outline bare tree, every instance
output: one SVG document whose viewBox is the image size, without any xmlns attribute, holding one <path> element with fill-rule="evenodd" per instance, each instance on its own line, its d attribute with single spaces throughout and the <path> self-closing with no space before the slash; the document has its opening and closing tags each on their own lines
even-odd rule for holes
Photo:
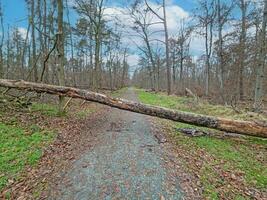
<svg viewBox="0 0 267 200">
<path fill-rule="evenodd" d="M 3 50 L 4 38 L 5 34 L 4 36 L 5 33 L 3 21 L 3 15 L 2 2 L 0 2 L 0 16 L 1 32 L 0 47 L 0 78 L 3 78 L 4 73 L 4 69 L 3 54 Z"/>
<path fill-rule="evenodd" d="M 224 101 L 225 101 L 224 96 L 224 91 L 225 73 L 225 63 L 223 49 L 223 33 L 222 33 L 224 25 L 226 24 L 232 11 L 233 5 L 227 5 L 226 2 L 221 3 L 221 0 L 217 0 L 216 4 L 217 10 L 217 17 L 218 35 L 218 64 L 220 72 L 219 81 L 220 79 L 220 84 L 221 96 L 223 100 Z"/>
<path fill-rule="evenodd" d="M 179 74 L 180 88 L 180 92 L 185 90 L 184 89 L 184 65 L 185 61 L 189 54 L 190 38 L 192 31 L 192 27 L 185 27 L 185 25 L 184 20 L 181 20 L 181 26 L 178 32 L 177 36 L 169 39 L 171 56 L 172 56 L 172 68 L 173 68 L 172 72 L 173 90 L 176 86 L 176 69 L 179 64 Z"/>
<path fill-rule="evenodd" d="M 182 22 L 182 24 L 178 34 L 177 42 L 178 48 L 178 58 L 180 62 L 180 77 L 181 89 L 184 90 L 184 61 L 188 58 L 190 42 L 190 37 L 192 30 L 192 28 L 190 27 L 185 28 L 184 22 Z"/>
<path fill-rule="evenodd" d="M 206 0 L 201 0 L 203 1 L 199 1 L 199 5 L 198 13 L 194 16 L 196 17 L 198 22 L 197 27 L 198 25 L 201 29 L 204 28 L 204 34 L 201 30 L 200 34 L 204 36 L 205 40 L 205 57 L 206 55 L 205 62 L 205 67 L 206 65 L 205 72 L 205 95 L 208 96 L 209 94 L 210 72 L 211 64 L 210 62 L 212 53 L 213 41 L 213 29 L 215 21 L 216 12 L 215 5 L 215 0 L 210 0 L 212 1 Z"/>
<path fill-rule="evenodd" d="M 245 64 L 245 60 L 246 42 L 247 22 L 247 11 L 249 3 L 248 1 L 244 0 L 238 0 L 237 4 L 240 9 L 241 13 L 241 26 L 240 41 L 239 60 L 239 98 L 240 100 L 244 100 L 244 88 L 243 79 L 244 75 L 243 73 Z"/>
<path fill-rule="evenodd" d="M 83 0 L 76 0 L 77 7 L 76 8 L 79 13 L 82 14 L 88 18 L 92 26 L 92 29 L 95 42 L 95 49 L 94 53 L 95 53 L 94 57 L 95 61 L 95 73 L 94 86 L 97 90 L 97 88 L 101 88 L 101 62 L 100 58 L 101 52 L 101 45 L 103 38 L 105 34 L 105 28 L 104 11 L 105 9 L 104 4 L 104 0 L 90 1 L 90 2 Z"/>
<path fill-rule="evenodd" d="M 68 2 L 68 0 L 66 0 L 65 3 L 66 7 L 66 11 L 68 23 L 70 34 L 70 39 L 69 37 L 70 41 L 71 55 L 71 66 L 73 74 L 75 72 L 74 59 L 74 49 L 73 34 L 72 28 L 70 20 L 70 16 L 69 16 L 70 14 Z M 73 75 L 73 84 L 76 85 L 75 75 L 74 77 Z"/>
<path fill-rule="evenodd" d="M 32 50 L 32 61 L 31 63 L 33 70 L 34 81 L 38 82 L 38 73 L 37 62 L 36 47 L 35 30 L 35 10 L 36 12 L 35 5 L 35 0 L 31 0 L 30 5 L 31 3 L 31 14 L 30 18 L 31 28 Z"/>
<path fill-rule="evenodd" d="M 63 4 L 63 0 L 57 0 L 58 12 L 57 25 L 58 23 L 57 41 L 58 65 L 57 69 L 58 71 L 58 76 L 59 84 L 60 86 L 64 86 L 65 84 L 64 63 L 64 39 L 63 20 L 63 8 L 64 10 Z M 64 97 L 60 96 L 59 97 L 59 111 L 62 112 L 63 110 Z"/>
<path fill-rule="evenodd" d="M 147 9 L 143 9 L 141 4 L 137 1 L 136 1 L 129 10 L 128 14 L 129 14 L 132 20 L 134 25 L 130 28 L 135 31 L 137 35 L 136 36 L 142 39 L 145 44 L 145 48 L 138 46 L 139 50 L 141 50 L 147 57 L 150 61 L 151 67 L 149 64 L 148 66 L 150 77 L 151 87 L 154 91 L 155 87 L 156 77 L 156 65 L 154 57 L 154 53 L 151 44 L 153 34 L 150 30 L 151 26 L 158 22 L 152 22 L 152 19 Z"/>
<path fill-rule="evenodd" d="M 259 47 L 260 45 L 259 52 L 259 63 L 257 67 L 256 76 L 256 85 L 255 89 L 254 106 L 255 110 L 259 111 L 261 108 L 262 101 L 263 95 L 264 90 L 263 92 L 264 84 L 263 86 L 265 75 L 265 69 L 266 61 L 267 55 L 266 57 L 267 52 L 266 45 L 267 47 L 266 35 L 267 15 L 267 0 L 264 0 L 264 8 L 263 13 L 262 28 L 260 34 L 260 42 Z"/>
<path fill-rule="evenodd" d="M 125 82 L 127 74 L 126 74 L 128 71 L 128 67 L 129 69 L 127 62 L 127 53 L 128 49 L 126 47 L 123 52 L 123 64 L 122 68 L 123 66 L 122 74 L 121 83 L 121 87 L 124 87 L 125 86 Z"/>
<path fill-rule="evenodd" d="M 169 38 L 167 22 L 166 4 L 166 1 L 164 0 L 162 0 L 162 3 L 163 17 L 159 15 L 156 11 L 152 9 L 150 5 L 149 5 L 147 0 L 145 0 L 145 2 L 149 10 L 157 17 L 161 20 L 164 26 L 165 42 L 165 46 L 166 60 L 167 78 L 167 92 L 169 96 L 171 93 L 171 71 L 170 58 L 169 51 L 170 53 L 169 46 Z"/>
</svg>

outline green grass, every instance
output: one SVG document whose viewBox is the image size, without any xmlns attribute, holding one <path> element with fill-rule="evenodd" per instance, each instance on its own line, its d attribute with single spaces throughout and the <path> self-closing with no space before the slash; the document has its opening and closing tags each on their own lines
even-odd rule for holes
<svg viewBox="0 0 267 200">
<path fill-rule="evenodd" d="M 260 188 L 267 188 L 267 168 L 261 163 L 255 159 L 256 155 L 254 154 L 257 153 L 250 150 L 252 149 L 245 145 L 241 144 L 235 144 L 237 143 L 228 139 L 221 139 L 210 137 L 199 137 L 194 139 L 194 141 L 199 148 L 205 149 L 208 153 L 212 155 L 218 160 L 224 160 L 228 162 L 224 166 L 226 170 L 239 170 L 244 172 L 246 181 L 250 185 L 254 185 Z"/>
<path fill-rule="evenodd" d="M 33 103 L 31 107 L 30 108 L 31 111 L 35 112 L 39 112 L 44 115 L 52 117 L 64 116 L 66 114 L 64 113 L 59 113 L 58 108 L 58 106 L 53 104 L 39 103 L 35 103 L 37 102 Z"/>
<path fill-rule="evenodd" d="M 200 176 L 200 180 L 202 183 L 204 187 L 204 194 L 208 199 L 217 200 L 217 199 L 219 200 L 219 194 L 216 190 L 216 185 L 214 183 L 214 177 L 218 178 L 217 177 L 218 175 L 216 173 L 212 168 L 210 164 L 206 164 L 201 170 L 201 174 L 205 174 L 205 176 Z"/>
<path fill-rule="evenodd" d="M 2 190 L 8 182 L 8 180 L 11 180 L 19 178 L 19 173 L 22 172 L 26 165 L 31 165 L 31 166 L 35 165 L 42 155 L 42 149 L 44 146 L 52 141 L 55 135 L 54 133 L 45 131 L 41 131 L 36 126 L 32 126 L 29 130 L 25 130 L 21 128 L 10 125 L 5 125 L 7 124 L 0 123 L 0 190 Z"/>
<path fill-rule="evenodd" d="M 249 139 L 246 142 L 240 143 L 236 141 L 229 138 L 224 138 L 224 139 L 213 137 L 208 136 L 202 137 L 188 137 L 183 134 L 176 131 L 174 137 L 177 145 L 193 153 L 193 154 L 199 150 L 203 150 L 209 155 L 213 157 L 213 160 L 208 163 L 204 163 L 204 165 L 200 172 L 200 180 L 204 187 L 204 195 L 209 199 L 219 199 L 218 194 L 216 191 L 216 185 L 221 185 L 221 178 L 219 174 L 216 174 L 212 167 L 218 164 L 226 171 L 234 173 L 235 172 L 242 172 L 245 180 L 246 184 L 252 187 L 255 187 L 259 189 L 263 189 L 267 187 L 267 172 L 266 163 L 263 163 L 257 160 L 256 157 L 258 150 L 253 148 L 250 144 L 254 141 Z M 180 123 L 171 123 L 180 128 L 190 127 L 192 128 L 193 126 Z M 262 139 L 260 145 L 267 148 L 267 141 Z M 257 141 L 261 139 L 257 139 Z M 258 144 L 257 142 L 254 144 Z M 219 162 L 224 161 L 221 163 Z"/>
<path fill-rule="evenodd" d="M 125 88 L 122 88 L 118 90 L 112 92 L 111 95 L 112 97 L 117 98 L 121 97 L 121 95 L 125 93 L 128 88 L 127 87 L 123 87 Z"/>
<path fill-rule="evenodd" d="M 267 188 L 267 172 L 266 161 L 259 161 L 257 158 L 257 154 L 262 153 L 263 157 L 266 152 L 267 144 L 267 140 L 253 137 L 246 137 L 241 141 L 228 138 L 221 138 L 208 136 L 198 137 L 188 137 L 178 131 L 179 128 L 190 128 L 201 129 L 212 132 L 216 131 L 210 129 L 181 123 L 171 122 L 166 122 L 169 126 L 173 127 L 174 138 L 178 146 L 191 153 L 191 155 L 200 156 L 195 154 L 200 150 L 204 150 L 209 156 L 213 158 L 212 161 L 204 163 L 204 164 L 200 171 L 200 180 L 204 188 L 204 194 L 207 199 L 219 199 L 219 193 L 216 188 L 223 184 L 222 180 L 219 174 L 218 175 L 212 166 L 219 164 L 225 171 L 238 172 L 242 171 L 244 179 L 246 185 L 260 189 Z M 155 105 L 188 112 L 237 119 L 250 120 L 244 113 L 237 114 L 230 108 L 218 105 L 212 105 L 205 102 L 200 102 L 195 106 L 191 98 L 173 96 L 169 96 L 162 94 L 149 93 L 142 90 L 137 90 L 140 101 L 147 104 Z M 241 194 L 236 193 L 233 199 L 244 199 Z M 267 119 L 263 116 L 257 115 L 256 119 Z M 258 145 L 263 152 L 259 152 L 259 149 L 254 147 Z"/>
<path fill-rule="evenodd" d="M 252 115 L 247 113 L 247 112 L 241 110 L 241 114 L 237 114 L 231 107 L 228 107 L 220 105 L 212 105 L 205 101 L 200 101 L 196 103 L 193 98 L 177 96 L 168 96 L 162 93 L 152 93 L 146 92 L 143 90 L 136 90 L 138 93 L 139 99 L 143 102 L 148 104 L 160 106 L 164 107 L 178 110 L 186 112 L 190 112 L 198 114 L 209 115 L 219 117 L 226 117 L 232 119 L 249 120 L 253 119 L 262 120 L 266 120 L 267 122 L 267 117 L 256 113 Z"/>
</svg>

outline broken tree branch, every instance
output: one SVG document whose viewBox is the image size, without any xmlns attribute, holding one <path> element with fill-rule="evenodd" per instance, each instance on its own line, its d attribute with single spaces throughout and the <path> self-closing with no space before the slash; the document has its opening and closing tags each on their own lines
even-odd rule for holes
<svg viewBox="0 0 267 200">
<path fill-rule="evenodd" d="M 46 65 L 50 57 L 50 56 L 55 49 L 58 41 L 58 37 L 57 36 L 53 46 L 49 52 L 46 56 L 46 58 L 45 58 L 43 63 L 43 67 L 40 79 L 41 83 L 43 80 L 44 74 L 46 69 Z"/>
<path fill-rule="evenodd" d="M 186 96 L 190 96 L 191 97 L 197 102 L 198 102 L 198 96 L 193 93 L 190 89 L 186 88 L 185 89 Z"/>
<path fill-rule="evenodd" d="M 64 106 L 63 108 L 64 112 L 71 101 L 72 99 L 72 98 L 71 96 Z"/>
<path fill-rule="evenodd" d="M 154 106 L 148 105 L 127 100 L 109 97 L 102 94 L 70 87 L 59 86 L 37 83 L 28 82 L 20 80 L 12 80 L 0 79 L 0 87 L 13 88 L 21 90 L 34 91 L 38 93 L 47 93 L 62 96 L 66 96 L 74 98 L 78 98 L 107 105 L 113 107 L 134 112 L 162 118 L 168 119 L 179 122 L 202 126 L 228 132 L 237 133 L 245 135 L 255 136 L 267 138 L 267 125 L 250 121 L 246 121 L 234 120 L 216 117 L 202 115 L 185 112 Z"/>
</svg>

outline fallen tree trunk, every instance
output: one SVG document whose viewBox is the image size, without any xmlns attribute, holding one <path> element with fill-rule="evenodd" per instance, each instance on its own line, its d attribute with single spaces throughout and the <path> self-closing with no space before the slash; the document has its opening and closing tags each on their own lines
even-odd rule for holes
<svg viewBox="0 0 267 200">
<path fill-rule="evenodd" d="M 78 98 L 103 104 L 113 107 L 134 112 L 167 119 L 171 120 L 200 126 L 217 129 L 223 131 L 253 136 L 263 137 L 267 138 L 267 125 L 255 122 L 234 120 L 216 117 L 202 115 L 185 112 L 154 106 L 144 104 L 126 100 L 122 99 L 109 97 L 102 94 L 80 89 L 68 87 L 59 86 L 37 83 L 28 82 L 20 80 L 12 80 L 0 79 L 0 87 L 14 88 L 21 90 L 34 91 L 40 93 L 47 93 L 62 96 L 66 96 L 74 98 Z"/>
</svg>

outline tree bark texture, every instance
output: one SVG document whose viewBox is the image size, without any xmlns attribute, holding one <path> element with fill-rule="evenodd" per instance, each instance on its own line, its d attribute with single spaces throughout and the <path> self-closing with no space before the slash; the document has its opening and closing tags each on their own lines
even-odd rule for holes
<svg viewBox="0 0 267 200">
<path fill-rule="evenodd" d="M 106 105 L 117 108 L 134 112 L 148 115 L 171 120 L 184 123 L 216 129 L 223 131 L 242 134 L 245 135 L 255 136 L 267 138 L 267 125 L 262 123 L 253 122 L 247 121 L 233 120 L 224 118 L 208 116 L 173 110 L 161 107 L 148 105 L 122 99 L 109 97 L 103 94 L 93 92 L 70 87 L 59 86 L 37 83 L 28 82 L 20 80 L 14 80 L 0 79 L 0 87 L 4 87 L 13 88 L 21 90 L 34 91 L 40 93 L 47 93 L 62 96 L 66 96 L 74 98 L 78 98 Z"/>
</svg>

